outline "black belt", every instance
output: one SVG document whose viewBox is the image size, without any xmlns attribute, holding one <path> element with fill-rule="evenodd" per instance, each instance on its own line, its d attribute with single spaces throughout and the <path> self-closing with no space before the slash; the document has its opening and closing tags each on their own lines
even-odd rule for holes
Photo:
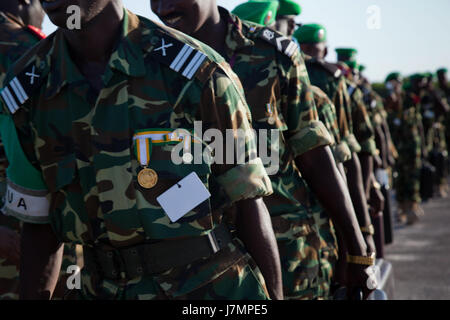
<svg viewBox="0 0 450 320">
<path fill-rule="evenodd" d="M 141 244 L 130 247 L 117 249 L 101 245 L 92 247 L 88 246 L 83 246 L 84 261 L 88 271 L 96 273 L 102 278 L 115 280 L 122 279 L 133 279 L 145 275 L 152 275 L 159 274 L 172 268 L 187 265 L 197 260 L 204 258 L 208 258 L 226 246 L 232 239 L 231 235 L 227 228 L 222 224 L 206 235 L 175 240 L 164 240 L 160 242 L 148 244 Z"/>
</svg>

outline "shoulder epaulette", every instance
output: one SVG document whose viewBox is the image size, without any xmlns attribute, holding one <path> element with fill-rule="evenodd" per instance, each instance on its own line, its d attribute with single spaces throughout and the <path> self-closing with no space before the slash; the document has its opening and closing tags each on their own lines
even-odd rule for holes
<svg viewBox="0 0 450 320">
<path fill-rule="evenodd" d="M 15 114 L 24 103 L 28 101 L 30 96 L 39 88 L 44 80 L 44 76 L 42 75 L 40 70 L 33 61 L 25 68 L 14 77 L 1 91 L 0 95 L 6 105 L 11 113 L 11 114 Z"/>
<path fill-rule="evenodd" d="M 293 41 L 289 38 L 268 28 L 263 28 L 259 33 L 259 37 L 269 43 L 276 47 L 281 53 L 283 53 L 289 57 L 292 57 L 299 49 L 298 45 Z"/>
<path fill-rule="evenodd" d="M 315 64 L 321 66 L 324 70 L 335 78 L 337 79 L 341 77 L 342 76 L 342 72 L 337 65 L 330 63 L 327 62 L 321 59 L 317 59 L 313 58 L 308 60 L 307 60 L 306 64 L 307 63 Z"/>
<path fill-rule="evenodd" d="M 156 43 L 154 48 L 151 53 L 152 57 L 157 61 L 167 66 L 174 71 L 181 74 L 188 79 L 191 80 L 207 58 L 206 54 L 196 49 L 192 46 L 179 40 L 168 34 L 161 31 L 158 31 L 156 36 L 160 39 Z"/>
</svg>

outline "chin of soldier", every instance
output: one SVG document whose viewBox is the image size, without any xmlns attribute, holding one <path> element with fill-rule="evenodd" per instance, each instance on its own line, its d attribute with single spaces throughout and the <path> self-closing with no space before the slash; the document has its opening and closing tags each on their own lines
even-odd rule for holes
<svg viewBox="0 0 450 320">
<path fill-rule="evenodd" d="M 54 24 L 59 27 L 65 27 L 67 23 L 67 10 L 68 6 L 78 3 L 76 0 L 41 0 L 41 3 L 44 10 Z"/>
</svg>

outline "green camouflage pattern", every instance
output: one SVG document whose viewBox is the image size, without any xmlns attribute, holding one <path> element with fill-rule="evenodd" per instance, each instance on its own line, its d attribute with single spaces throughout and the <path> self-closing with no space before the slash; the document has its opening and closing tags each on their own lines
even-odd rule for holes
<svg viewBox="0 0 450 320">
<path fill-rule="evenodd" d="M 342 163 L 351 159 L 351 150 L 349 149 L 348 144 L 342 141 L 339 128 L 337 117 L 336 109 L 334 105 L 327 95 L 319 88 L 315 86 L 312 86 L 312 90 L 314 95 L 314 99 L 317 110 L 318 110 L 319 118 L 324 124 L 333 138 L 332 147 L 333 152 L 335 159 L 337 163 Z"/>
<path fill-rule="evenodd" d="M 443 114 L 440 110 L 440 105 L 448 105 L 443 93 L 438 90 L 433 88 L 432 90 L 426 89 L 421 102 L 421 113 L 424 131 L 426 154 L 437 153 L 441 153 L 447 160 L 448 156 L 448 148 L 446 138 L 446 129 L 445 120 L 446 114 Z M 447 185 L 447 175 L 446 170 L 436 170 L 436 178 L 435 180 L 437 185 Z"/>
<path fill-rule="evenodd" d="M 420 99 L 411 92 L 406 92 L 404 98 L 403 109 L 397 113 L 391 112 L 388 117 L 388 123 L 391 131 L 391 135 L 399 156 L 396 161 L 395 168 L 397 175 L 394 180 L 394 188 L 396 191 L 396 198 L 399 203 L 410 201 L 420 203 L 420 172 L 422 164 L 422 143 L 419 128 L 421 118 L 417 111 L 420 107 Z"/>
<path fill-rule="evenodd" d="M 264 129 L 279 130 L 281 135 L 279 146 L 280 162 L 279 172 L 270 176 L 274 194 L 263 198 L 272 217 L 272 222 L 279 248 L 282 268 L 284 293 L 285 299 L 312 299 L 318 297 L 321 281 L 320 240 L 317 228 L 312 217 L 314 210 L 323 211 L 318 204 L 315 208 L 316 200 L 295 165 L 295 157 L 315 148 L 331 144 L 332 138 L 324 125 L 319 119 L 303 58 L 298 50 L 291 58 L 279 51 L 276 46 L 262 39 L 263 27 L 241 20 L 220 7 L 222 18 L 229 23 L 225 46 L 226 59 L 240 79 L 244 88 L 246 99 L 250 107 L 254 129 Z M 267 104 L 273 106 L 273 116 L 276 121 L 272 124 L 268 121 L 270 115 L 267 109 Z M 268 140 L 270 150 L 274 147 Z M 275 33 L 275 37 L 280 35 Z"/>
<path fill-rule="evenodd" d="M 353 131 L 356 138 L 361 147 L 360 153 L 367 153 L 371 155 L 376 155 L 377 152 L 375 140 L 374 130 L 364 102 L 364 95 L 362 91 L 350 80 L 346 79 L 347 83 L 347 87 L 351 87 L 355 88 L 349 93 L 351 109 L 351 116 L 353 124 Z"/>
<path fill-rule="evenodd" d="M 3 82 L 9 67 L 31 48 L 38 43 L 40 39 L 28 29 L 11 16 L 0 12 L 0 37 L 2 40 L 0 43 L 0 82 Z M 0 300 L 6 299 L 10 300 L 14 300 L 18 299 L 19 291 L 19 270 L 20 266 L 12 263 L 0 257 Z M 54 294 L 54 299 L 59 299 L 63 298 L 66 288 L 66 278 L 65 273 L 68 266 L 77 264 L 77 258 L 75 252 L 75 247 L 71 245 L 65 245 L 60 277 L 58 284 L 59 291 Z M 5 216 L 0 214 L 0 225 L 6 226 L 20 234 L 21 225 L 20 221 L 13 217 Z M 0 181 L 6 178 L 6 170 L 8 163 L 3 150 L 3 146 L 0 139 Z M 3 198 L 3 192 L 0 197 Z"/>
<path fill-rule="evenodd" d="M 333 74 L 328 70 L 326 70 L 318 60 L 309 56 L 305 55 L 305 60 L 308 73 L 311 83 L 319 88 L 326 93 L 335 106 L 339 128 L 340 135 L 343 143 L 345 143 L 351 152 L 359 152 L 361 148 L 354 135 L 353 130 L 353 122 L 351 116 L 351 105 L 347 90 L 347 86 L 345 78 L 340 74 Z"/>
<path fill-rule="evenodd" d="M 101 243 L 117 248 L 133 246 L 144 242 L 206 235 L 223 221 L 225 208 L 240 200 L 269 195 L 272 191 L 270 181 L 258 157 L 254 136 L 247 135 L 244 142 L 245 163 L 238 165 L 211 163 L 175 165 L 171 160 L 171 151 L 178 145 L 153 145 L 149 167 L 158 173 L 158 182 L 153 189 L 143 189 L 136 180 L 141 168 L 134 153 L 132 140 L 134 133 L 144 129 L 194 129 L 194 121 L 202 121 L 202 133 L 209 128 L 216 128 L 226 137 L 225 129 L 251 130 L 249 111 L 242 94 L 242 87 L 228 76 L 232 72 L 222 58 L 210 48 L 172 29 L 163 27 L 127 11 L 124 16 L 121 39 L 111 57 L 103 77 L 103 89 L 98 93 L 94 91 L 71 59 L 63 33 L 60 29 L 43 41 L 16 64 L 8 79 L 20 72 L 31 63 L 35 65 L 44 83 L 13 117 L 27 156 L 42 172 L 50 193 L 50 220 L 56 235 L 63 242 L 88 246 L 95 246 Z M 259 272 L 243 251 L 233 247 L 227 252 L 223 250 L 206 260 L 201 259 L 181 268 L 173 268 L 162 274 L 120 281 L 110 281 L 99 278 L 84 267 L 83 276 L 84 296 L 88 298 L 129 298 L 130 294 L 148 299 L 158 297 L 162 290 L 166 297 L 179 297 L 205 288 L 202 298 L 210 298 L 225 292 L 230 299 L 246 294 L 246 299 L 267 299 L 267 293 Z M 213 196 L 173 224 L 155 199 L 191 172 L 195 172 Z M 190 81 L 161 61 L 164 56 L 162 50 L 157 50 L 163 39 L 169 43 L 188 44 L 196 50 L 204 53 L 206 57 Z M 220 181 L 227 181 L 239 187 L 239 195 Z"/>
</svg>

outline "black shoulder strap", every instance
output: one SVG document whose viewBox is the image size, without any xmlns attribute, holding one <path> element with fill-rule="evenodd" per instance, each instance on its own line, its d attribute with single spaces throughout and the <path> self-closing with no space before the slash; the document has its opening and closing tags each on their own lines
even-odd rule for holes
<svg viewBox="0 0 450 320">
<path fill-rule="evenodd" d="M 2 89 L 0 95 L 3 101 L 8 108 L 11 114 L 15 114 L 21 106 L 25 104 L 36 90 L 40 88 L 44 80 L 44 76 L 34 62 L 30 64 L 20 72 Z"/>
<path fill-rule="evenodd" d="M 299 49 L 298 45 L 293 41 L 289 38 L 274 31 L 268 28 L 264 28 L 259 32 L 259 37 L 277 48 L 277 50 L 290 57 L 294 56 L 294 55 Z"/>
<path fill-rule="evenodd" d="M 159 39 L 151 53 L 152 58 L 160 63 L 165 65 L 176 72 L 181 74 L 185 77 L 190 80 L 194 77 L 196 73 L 207 58 L 206 54 L 194 48 L 190 45 L 179 40 L 166 33 L 158 31 L 157 36 Z"/>
</svg>

